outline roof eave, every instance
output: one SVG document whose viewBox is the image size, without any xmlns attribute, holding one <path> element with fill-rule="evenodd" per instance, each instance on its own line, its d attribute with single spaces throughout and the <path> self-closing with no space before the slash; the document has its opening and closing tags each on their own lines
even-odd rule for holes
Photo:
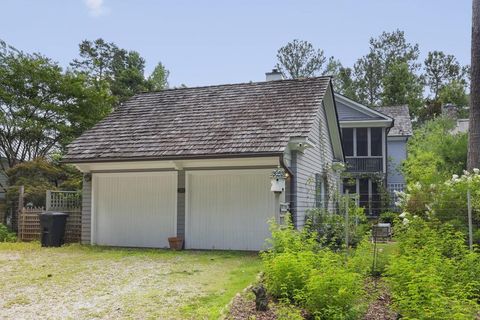
<svg viewBox="0 0 480 320">
<path fill-rule="evenodd" d="M 177 160 L 210 159 L 235 158 L 258 157 L 272 157 L 279 156 L 283 154 L 283 150 L 276 152 L 264 152 L 242 153 L 215 154 L 205 155 L 194 155 L 174 156 L 152 157 L 128 157 L 106 158 L 96 158 L 80 159 L 68 158 L 61 161 L 63 163 L 75 164 L 80 163 L 118 162 L 137 161 L 160 161 Z"/>
</svg>

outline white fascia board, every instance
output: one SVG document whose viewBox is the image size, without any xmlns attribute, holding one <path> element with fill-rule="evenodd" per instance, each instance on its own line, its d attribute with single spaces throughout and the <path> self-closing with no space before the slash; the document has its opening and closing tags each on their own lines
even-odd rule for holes
<svg viewBox="0 0 480 320">
<path fill-rule="evenodd" d="M 343 150 L 342 142 L 341 138 L 340 125 L 337 112 L 335 98 L 335 94 L 332 85 L 331 80 L 323 101 L 323 106 L 325 111 L 327 126 L 335 160 L 341 161 L 345 161 Z"/>
<path fill-rule="evenodd" d="M 406 136 L 387 136 L 387 141 L 407 141 L 409 137 L 410 136 L 404 135 Z"/>
<path fill-rule="evenodd" d="M 262 167 L 269 166 L 276 167 L 280 165 L 280 161 L 279 157 L 272 156 L 266 157 L 230 158 L 206 159 L 178 160 L 138 161 L 101 162 L 83 163 L 73 163 L 82 173 L 97 172 L 122 171 L 139 171 L 144 170 L 148 171 L 163 170 L 179 170 L 193 168 L 217 168 L 240 167 Z"/>
<path fill-rule="evenodd" d="M 341 129 L 342 128 L 346 128 L 365 127 L 387 127 L 385 128 L 391 127 L 392 121 L 390 120 L 356 120 L 354 121 L 339 121 Z"/>
<path fill-rule="evenodd" d="M 392 121 L 394 120 L 390 117 L 380 112 L 373 109 L 348 98 L 337 93 L 335 93 L 335 99 L 358 111 L 367 115 L 372 115 L 381 117 L 385 119 L 386 120 Z"/>
</svg>

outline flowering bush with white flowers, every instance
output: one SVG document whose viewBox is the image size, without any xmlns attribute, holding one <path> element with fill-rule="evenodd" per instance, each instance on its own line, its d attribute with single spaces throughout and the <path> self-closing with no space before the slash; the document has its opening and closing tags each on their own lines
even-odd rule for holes
<svg viewBox="0 0 480 320">
<path fill-rule="evenodd" d="M 431 184 L 427 186 L 417 183 L 409 185 L 405 191 L 397 194 L 399 199 L 397 205 L 404 211 L 401 216 L 404 220 L 404 224 L 408 224 L 409 220 L 409 216 L 417 216 L 427 220 L 434 220 L 443 223 L 447 222 L 455 227 L 455 229 L 466 234 L 468 229 L 467 193 L 470 191 L 471 199 L 472 213 L 474 228 L 474 238 L 475 242 L 480 243 L 480 169 L 474 168 L 472 172 L 464 171 L 461 176 L 455 174 L 449 179 L 443 183 L 435 184 Z"/>
</svg>

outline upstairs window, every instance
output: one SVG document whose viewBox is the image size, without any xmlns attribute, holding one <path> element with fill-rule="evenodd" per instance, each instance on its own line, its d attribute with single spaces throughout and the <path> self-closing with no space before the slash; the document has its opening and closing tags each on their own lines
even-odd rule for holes
<svg viewBox="0 0 480 320">
<path fill-rule="evenodd" d="M 357 152 L 357 156 L 368 156 L 368 128 L 356 128 L 357 135 L 356 136 Z"/>
<path fill-rule="evenodd" d="M 371 128 L 371 156 L 382 156 L 382 128 Z"/>
<path fill-rule="evenodd" d="M 343 128 L 342 131 L 343 144 L 345 156 L 353 156 L 354 154 L 354 138 L 353 140 L 354 129 L 352 128 Z"/>
</svg>

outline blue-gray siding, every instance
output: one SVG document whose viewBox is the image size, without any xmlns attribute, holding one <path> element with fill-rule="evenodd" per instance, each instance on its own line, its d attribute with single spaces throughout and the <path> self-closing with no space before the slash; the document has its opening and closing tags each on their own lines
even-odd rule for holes
<svg viewBox="0 0 480 320">
<path fill-rule="evenodd" d="M 407 156 L 406 145 L 406 138 L 401 140 L 392 140 L 391 138 L 387 138 L 388 162 L 387 166 L 388 168 L 388 176 L 387 174 L 388 183 L 404 183 L 404 178 L 400 170 L 401 163 L 405 160 Z"/>
<path fill-rule="evenodd" d="M 365 114 L 352 108 L 337 100 L 336 101 L 337 110 L 338 114 L 338 117 L 340 121 L 365 120 L 371 120 L 382 119 L 381 117 L 377 116 L 373 117 Z"/>
</svg>

